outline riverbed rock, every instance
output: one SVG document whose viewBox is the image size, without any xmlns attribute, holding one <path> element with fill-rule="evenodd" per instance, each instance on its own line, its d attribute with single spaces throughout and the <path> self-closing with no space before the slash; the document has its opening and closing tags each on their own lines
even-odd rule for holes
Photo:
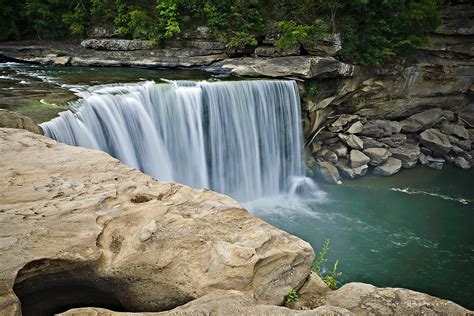
<svg viewBox="0 0 474 316">
<path fill-rule="evenodd" d="M 340 180 L 341 178 L 337 168 L 335 166 L 328 162 L 324 161 L 317 161 L 313 168 L 313 173 L 321 180 L 331 184 L 340 184 L 341 182 Z"/>
<path fill-rule="evenodd" d="M 347 147 L 340 143 L 334 143 L 336 144 L 332 144 L 327 148 L 330 150 L 334 152 L 339 157 L 337 158 L 342 158 L 347 157 L 348 151 Z"/>
<path fill-rule="evenodd" d="M 345 178 L 349 179 L 353 179 L 357 176 L 354 170 L 349 165 L 349 163 L 347 159 L 338 160 L 336 166 L 340 174 Z"/>
<path fill-rule="evenodd" d="M 336 127 L 341 127 L 345 126 L 350 123 L 358 119 L 359 118 L 357 115 L 345 114 L 341 114 L 336 121 L 334 121 L 331 125 L 331 126 Z"/>
<path fill-rule="evenodd" d="M 403 132 L 419 132 L 432 127 L 442 120 L 443 112 L 440 108 L 435 108 L 433 109 L 427 110 L 413 115 L 401 122 Z"/>
<path fill-rule="evenodd" d="M 336 164 L 338 160 L 338 155 L 332 151 L 328 149 L 323 158 L 327 161 L 333 164 Z"/>
<path fill-rule="evenodd" d="M 339 132 L 338 136 L 340 140 L 348 146 L 354 149 L 361 150 L 363 150 L 364 146 L 364 144 L 362 140 L 357 136 L 353 134 L 347 135 L 340 133 Z"/>
<path fill-rule="evenodd" d="M 463 139 L 467 140 L 470 138 L 469 133 L 466 129 L 466 128 L 460 125 L 446 123 L 441 126 L 441 131 L 447 135 L 453 135 Z"/>
<path fill-rule="evenodd" d="M 382 164 L 373 169 L 373 173 L 376 175 L 384 176 L 388 176 L 392 175 L 396 173 L 401 169 L 402 165 L 402 164 L 401 160 L 391 157 L 390 157 Z"/>
<path fill-rule="evenodd" d="M 407 143 L 397 148 L 391 148 L 390 151 L 392 153 L 392 157 L 399 159 L 402 161 L 402 167 L 405 168 L 411 168 L 415 166 L 419 158 L 420 152 L 421 154 L 420 148 L 419 146 L 414 144 Z"/>
<path fill-rule="evenodd" d="M 358 150 L 354 149 L 350 151 L 350 164 L 351 168 L 356 168 L 368 164 L 370 160 L 370 158 L 362 152 Z"/>
<path fill-rule="evenodd" d="M 387 148 L 390 147 L 386 144 L 376 140 L 370 137 L 362 136 L 360 138 L 363 142 L 364 148 Z"/>
<path fill-rule="evenodd" d="M 452 144 L 450 142 L 448 137 L 436 129 L 432 128 L 424 131 L 420 134 L 420 142 L 425 146 L 431 150 L 435 155 L 447 155 L 452 148 Z"/>
<path fill-rule="evenodd" d="M 372 120 L 364 124 L 360 133 L 360 135 L 376 138 L 378 138 L 386 136 L 390 136 L 395 133 L 400 133 L 401 127 L 399 123 L 395 121 L 381 120 Z"/>
<path fill-rule="evenodd" d="M 31 118 L 24 116 L 18 113 L 2 109 L 0 109 L 0 128 L 3 127 L 9 128 L 24 129 L 37 134 L 43 134 L 42 129 L 36 124 L 35 124 Z"/>
<path fill-rule="evenodd" d="M 406 143 L 407 141 L 407 137 L 405 134 L 401 134 L 399 133 L 388 137 L 384 137 L 379 139 L 379 141 L 391 147 L 399 147 Z"/>
<path fill-rule="evenodd" d="M 130 310 L 164 310 L 175 307 L 220 289 L 234 289 L 247 293 L 263 304 L 282 304 L 290 289 L 300 287 L 308 275 L 315 254 L 309 244 L 252 216 L 238 203 L 226 196 L 205 189 L 198 190 L 171 182 L 161 182 L 124 165 L 104 152 L 64 145 L 42 136 L 22 130 L 0 128 L 0 166 L 0 194 L 2 203 L 0 215 L 0 282 L 0 315 L 20 315 L 20 298 L 26 300 L 32 297 L 44 309 L 57 307 L 56 303 L 67 302 L 66 306 L 76 304 L 79 298 L 70 294 L 68 289 L 74 288 L 86 294 L 93 289 L 104 291 L 103 299 L 114 300 Z M 51 289 L 59 287 L 53 299 Z M 61 280 L 70 280 L 64 286 Z"/>
<path fill-rule="evenodd" d="M 384 148 L 368 148 L 363 151 L 364 154 L 370 158 L 370 160 L 369 164 L 374 166 L 378 166 L 384 162 L 392 155 L 390 151 Z"/>
<path fill-rule="evenodd" d="M 360 121 L 356 121 L 358 122 L 353 123 L 347 130 L 346 132 L 352 134 L 357 134 L 361 132 L 362 132 L 363 125 L 362 124 Z"/>
<path fill-rule="evenodd" d="M 463 157 L 458 157 L 454 160 L 454 164 L 458 167 L 463 169 L 467 169 L 471 168 L 470 162 Z"/>
</svg>

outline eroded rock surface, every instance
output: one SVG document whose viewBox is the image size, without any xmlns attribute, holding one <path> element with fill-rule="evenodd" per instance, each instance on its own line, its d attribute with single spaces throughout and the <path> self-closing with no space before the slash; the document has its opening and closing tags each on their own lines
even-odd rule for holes
<svg viewBox="0 0 474 316">
<path fill-rule="evenodd" d="M 0 315 L 20 315 L 20 302 L 17 295 L 25 302 L 32 297 L 41 301 L 41 297 L 50 297 L 54 287 L 61 289 L 53 301 L 87 304 L 87 296 L 84 302 L 75 302 L 75 297 L 67 297 L 68 289 L 93 289 L 100 291 L 114 303 L 112 298 L 126 311 L 159 311 L 175 307 L 216 290 L 234 289 L 253 295 L 258 303 L 281 304 L 291 288 L 300 287 L 309 273 L 314 254 L 309 244 L 254 217 L 229 197 L 206 190 L 199 190 L 173 183 L 159 182 L 148 176 L 128 167 L 104 153 L 61 144 L 42 136 L 16 129 L 0 129 L 1 174 L 0 183 Z M 55 307 L 51 305 L 49 311 L 62 312 Z"/>
</svg>

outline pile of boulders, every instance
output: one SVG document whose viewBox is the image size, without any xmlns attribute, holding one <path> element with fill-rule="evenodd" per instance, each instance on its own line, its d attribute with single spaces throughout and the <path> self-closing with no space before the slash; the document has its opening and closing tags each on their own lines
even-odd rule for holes
<svg viewBox="0 0 474 316">
<path fill-rule="evenodd" d="M 402 168 L 412 168 L 419 163 L 435 169 L 442 169 L 445 163 L 451 163 L 460 168 L 468 169 L 474 164 L 472 143 L 474 139 L 474 113 L 470 112 L 455 114 L 451 111 L 434 108 L 413 115 L 401 121 L 395 121 L 379 119 L 370 119 L 350 114 L 344 114 L 328 119 L 323 130 L 315 137 L 310 149 L 310 155 L 307 165 L 315 176 L 327 182 L 334 183 L 340 183 L 341 177 L 352 179 L 363 176 L 370 172 L 375 175 L 388 176 L 396 173 Z"/>
</svg>

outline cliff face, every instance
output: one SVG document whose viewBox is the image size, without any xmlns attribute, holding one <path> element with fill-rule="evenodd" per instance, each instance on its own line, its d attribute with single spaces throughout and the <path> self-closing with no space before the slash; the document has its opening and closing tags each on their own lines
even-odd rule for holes
<svg viewBox="0 0 474 316">
<path fill-rule="evenodd" d="M 473 24 L 474 14 L 474 6 L 469 4 L 445 6 L 443 22 L 431 36 L 431 43 L 422 49 L 420 55 L 416 61 L 384 68 L 369 67 L 362 69 L 350 78 L 337 78 L 330 81 L 318 78 L 309 80 L 305 83 L 304 107 L 307 111 L 305 131 L 309 134 L 319 127 L 317 120 L 329 112 L 338 113 L 351 113 L 371 118 L 402 119 L 416 113 L 432 108 L 440 108 L 457 112 L 472 110 L 474 99 L 474 28 Z M 324 110 L 316 115 L 311 113 L 319 110 Z"/>
</svg>

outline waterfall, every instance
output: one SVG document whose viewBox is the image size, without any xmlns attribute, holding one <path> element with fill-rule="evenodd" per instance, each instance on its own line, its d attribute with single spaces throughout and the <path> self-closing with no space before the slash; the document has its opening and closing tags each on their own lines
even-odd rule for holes
<svg viewBox="0 0 474 316">
<path fill-rule="evenodd" d="M 259 80 L 255 81 L 220 82 L 173 82 L 166 84 L 145 83 L 91 88 L 80 95 L 81 99 L 76 102 L 69 111 L 63 112 L 56 118 L 40 125 L 47 136 L 63 143 L 105 151 L 130 166 L 161 180 L 171 180 L 198 188 L 206 187 L 229 195 L 243 202 L 290 191 L 292 177 L 303 176 L 302 153 L 302 133 L 300 121 L 300 104 L 297 86 L 294 81 Z"/>
</svg>

